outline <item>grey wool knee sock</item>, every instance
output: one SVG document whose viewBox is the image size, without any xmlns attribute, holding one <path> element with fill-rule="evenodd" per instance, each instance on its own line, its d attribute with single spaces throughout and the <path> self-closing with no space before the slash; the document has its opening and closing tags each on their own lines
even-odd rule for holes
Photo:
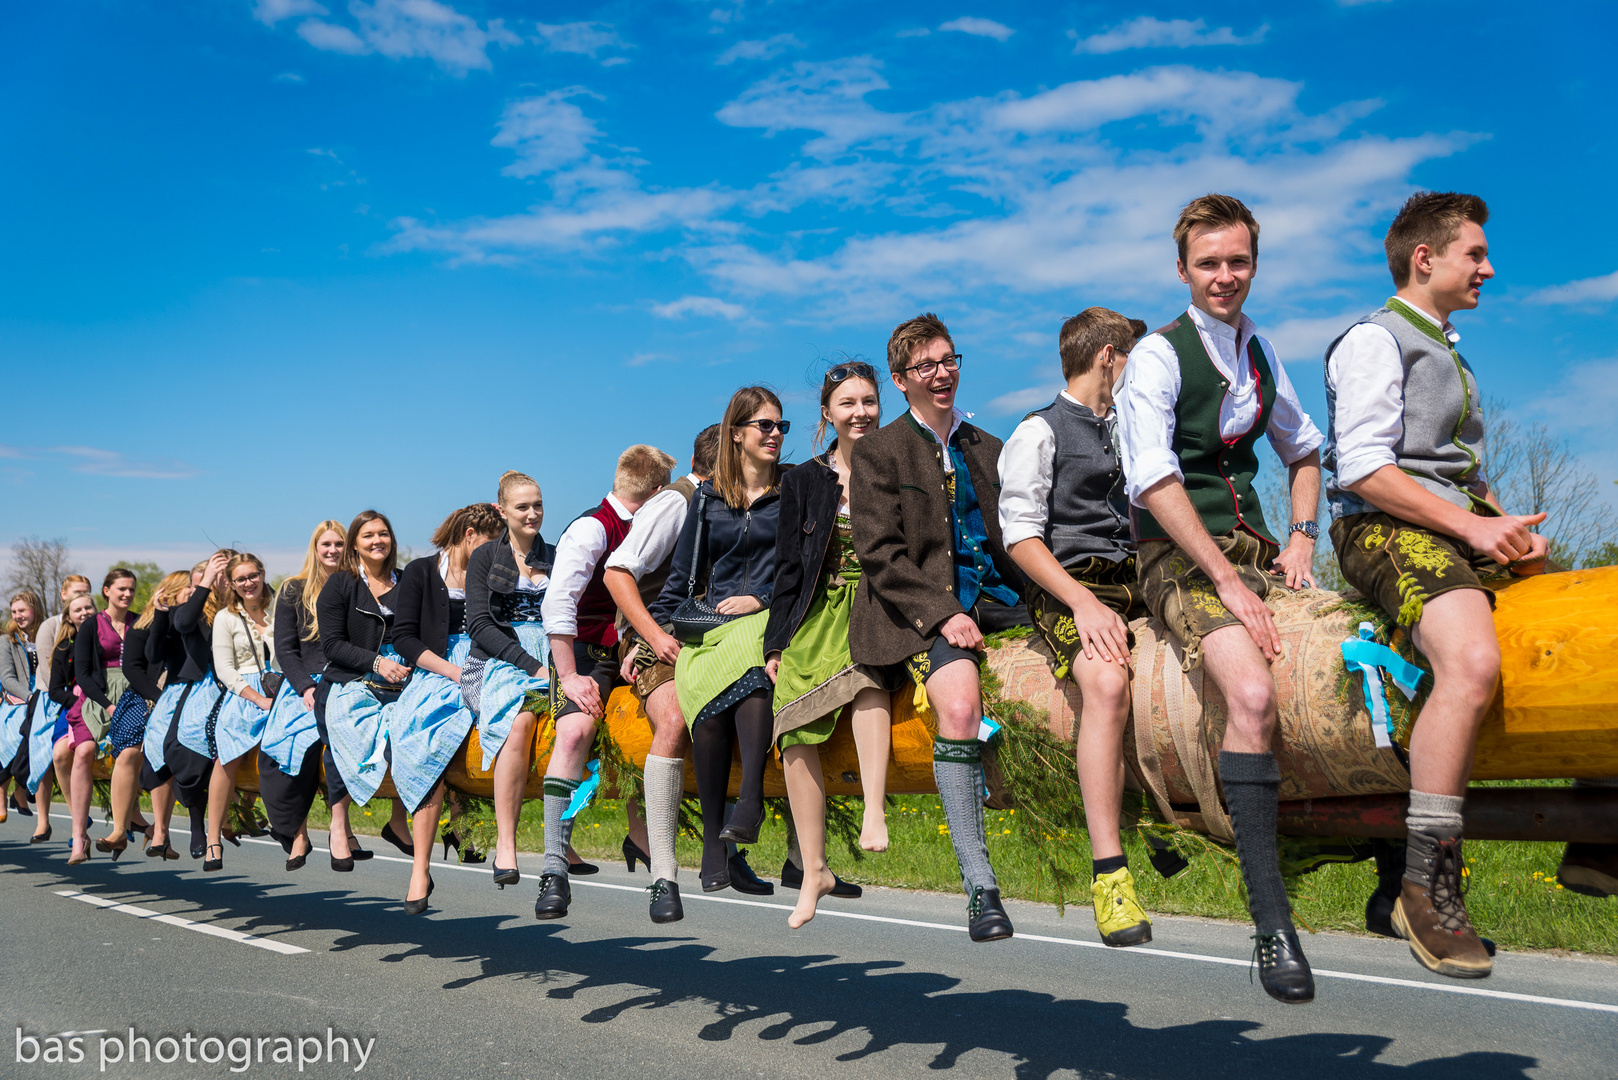
<svg viewBox="0 0 1618 1080">
<path fill-rule="evenodd" d="M 677 881 L 676 840 L 678 829 L 679 807 L 683 793 L 684 759 L 648 755 L 643 769 L 645 814 L 647 825 L 651 876 L 655 879 Z"/>
<path fill-rule="evenodd" d="M 554 777 L 546 777 L 544 784 L 545 831 L 545 855 L 541 874 L 567 874 L 569 865 L 567 854 L 567 846 L 570 841 L 573 824 L 573 820 L 563 820 L 562 816 L 571 801 L 574 791 L 579 787 L 580 781 Z"/>
<path fill-rule="evenodd" d="M 963 879 L 963 888 L 969 897 L 977 888 L 991 889 L 998 887 L 986 849 L 983 819 L 981 745 L 977 740 L 951 740 L 940 737 L 935 739 L 935 779 Z"/>
<path fill-rule="evenodd" d="M 1407 813 L 1407 827 L 1410 841 L 1406 850 L 1406 866 L 1404 878 L 1416 884 L 1426 886 L 1430 875 L 1430 861 L 1436 841 L 1458 838 L 1462 835 L 1464 796 L 1447 796 L 1412 790 Z"/>
<path fill-rule="evenodd" d="M 1279 868 L 1276 838 L 1279 780 L 1279 770 L 1273 753 L 1254 754 L 1221 751 L 1219 755 L 1220 777 L 1234 831 L 1238 857 L 1248 894 L 1248 907 L 1257 929 L 1262 932 L 1292 931 L 1294 927 L 1290 913 L 1290 905 Z"/>
</svg>

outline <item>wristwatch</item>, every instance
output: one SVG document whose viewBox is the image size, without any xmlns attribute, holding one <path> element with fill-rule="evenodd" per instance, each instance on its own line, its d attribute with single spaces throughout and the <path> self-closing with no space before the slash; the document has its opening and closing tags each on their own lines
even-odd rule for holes
<svg viewBox="0 0 1618 1080">
<path fill-rule="evenodd" d="M 1319 525 L 1314 521 L 1293 522 L 1288 533 L 1301 533 L 1312 541 L 1317 541 L 1319 536 Z"/>
</svg>

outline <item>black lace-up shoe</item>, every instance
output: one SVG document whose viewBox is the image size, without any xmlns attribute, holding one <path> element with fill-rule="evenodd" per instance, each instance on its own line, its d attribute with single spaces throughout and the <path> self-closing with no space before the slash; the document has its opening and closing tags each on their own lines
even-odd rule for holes
<svg viewBox="0 0 1618 1080">
<path fill-rule="evenodd" d="M 683 908 L 677 883 L 666 879 L 657 879 L 650 888 L 650 918 L 654 924 L 665 924 L 683 920 Z"/>
<path fill-rule="evenodd" d="M 534 909 L 535 919 L 546 920 L 563 918 L 567 915 L 571 899 L 570 886 L 567 876 L 562 874 L 543 874 L 540 883 L 540 892 Z"/>
<path fill-rule="evenodd" d="M 1255 942 L 1254 957 L 1261 985 L 1271 997 L 1284 1003 L 1306 1003 L 1313 1000 L 1315 992 L 1311 969 L 1301 949 L 1297 933 L 1293 931 L 1270 933 L 1258 932 L 1252 937 Z"/>
<path fill-rule="evenodd" d="M 988 942 L 1012 937 L 1014 931 L 1010 920 L 1003 907 L 998 888 L 978 888 L 974 892 L 969 903 L 969 935 L 974 942 Z"/>
</svg>

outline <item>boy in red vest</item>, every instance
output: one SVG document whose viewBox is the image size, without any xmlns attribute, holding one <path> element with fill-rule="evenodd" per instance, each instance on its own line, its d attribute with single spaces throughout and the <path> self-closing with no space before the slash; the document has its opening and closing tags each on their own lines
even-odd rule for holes
<svg viewBox="0 0 1618 1080">
<path fill-rule="evenodd" d="M 599 506 L 572 521 L 557 543 L 551 578 L 542 609 L 542 619 L 551 643 L 551 705 L 555 734 L 544 786 L 546 852 L 535 916 L 541 920 L 565 917 L 570 901 L 567 849 L 573 822 L 562 818 L 578 786 L 610 691 L 619 684 L 617 608 L 604 580 L 607 558 L 623 543 L 636 510 L 669 483 L 673 458 L 649 445 L 634 445 L 619 456 L 612 489 Z"/>
</svg>

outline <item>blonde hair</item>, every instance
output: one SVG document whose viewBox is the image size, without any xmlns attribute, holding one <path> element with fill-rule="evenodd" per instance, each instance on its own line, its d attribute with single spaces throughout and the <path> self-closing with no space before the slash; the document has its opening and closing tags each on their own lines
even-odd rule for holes
<svg viewBox="0 0 1618 1080">
<path fill-rule="evenodd" d="M 77 628 L 68 617 L 73 603 L 81 599 L 89 601 L 91 605 L 91 619 L 98 613 L 93 598 L 88 593 L 73 597 L 64 608 L 56 638 L 51 647 L 53 653 L 61 644 L 65 640 L 75 640 Z"/>
<path fill-rule="evenodd" d="M 146 608 L 135 623 L 136 628 L 149 627 L 154 620 L 159 609 L 159 603 L 171 607 L 177 602 L 180 594 L 191 585 L 191 571 L 175 571 L 164 576 L 150 597 Z"/>
<path fill-rule="evenodd" d="M 626 449 L 618 458 L 612 489 L 633 501 L 642 502 L 668 484 L 675 459 L 657 448 L 644 444 L 637 444 Z"/>
<path fill-rule="evenodd" d="M 38 595 L 32 589 L 22 588 L 8 602 L 4 625 L 0 632 L 16 641 L 34 641 L 43 619 L 45 609 Z M 20 600 L 27 604 L 33 613 L 33 619 L 28 631 L 21 630 L 10 613 L 10 607 Z"/>
<path fill-rule="evenodd" d="M 1215 231 L 1239 224 L 1247 226 L 1250 236 L 1250 251 L 1252 259 L 1256 262 L 1258 251 L 1259 225 L 1247 206 L 1235 197 L 1216 193 L 1211 193 L 1193 200 L 1183 208 L 1172 234 L 1177 246 L 1180 261 L 1185 262 L 1190 232 L 1200 225 Z"/>
<path fill-rule="evenodd" d="M 227 571 L 216 579 L 210 590 L 210 595 L 204 606 L 203 616 L 206 623 L 211 626 L 218 611 L 229 606 L 234 598 L 234 591 L 228 581 L 228 568 L 231 560 L 240 554 L 235 549 L 219 549 L 214 555 L 224 554 L 227 558 Z M 204 572 L 210 558 L 193 567 L 192 573 Z"/>
<path fill-rule="evenodd" d="M 781 404 L 776 394 L 768 388 L 760 386 L 748 386 L 736 391 L 726 409 L 720 425 L 719 450 L 712 482 L 715 490 L 733 510 L 745 509 L 747 502 L 740 441 L 733 437 L 739 427 L 767 405 L 781 412 Z M 776 465 L 776 480 L 779 476 L 779 464 Z"/>
<path fill-rule="evenodd" d="M 506 505 L 507 497 L 510 491 L 518 487 L 526 485 L 534 486 L 538 490 L 539 486 L 533 478 L 524 473 L 514 470 L 508 470 L 500 476 L 497 487 L 497 504 L 502 507 Z"/>
<path fill-rule="evenodd" d="M 88 577 L 80 574 L 70 574 L 63 578 L 59 591 L 59 596 L 65 596 L 69 586 L 73 584 L 82 584 L 86 591 L 89 592 L 93 589 L 92 583 Z"/>
<path fill-rule="evenodd" d="M 318 555 L 319 540 L 327 532 L 335 532 L 346 546 L 347 533 L 344 526 L 335 520 L 328 519 L 319 523 L 311 533 L 301 570 L 285 580 L 302 582 L 298 602 L 308 616 L 304 640 L 315 640 L 318 636 L 317 603 L 319 594 L 327 577 L 327 572 Z"/>
</svg>

